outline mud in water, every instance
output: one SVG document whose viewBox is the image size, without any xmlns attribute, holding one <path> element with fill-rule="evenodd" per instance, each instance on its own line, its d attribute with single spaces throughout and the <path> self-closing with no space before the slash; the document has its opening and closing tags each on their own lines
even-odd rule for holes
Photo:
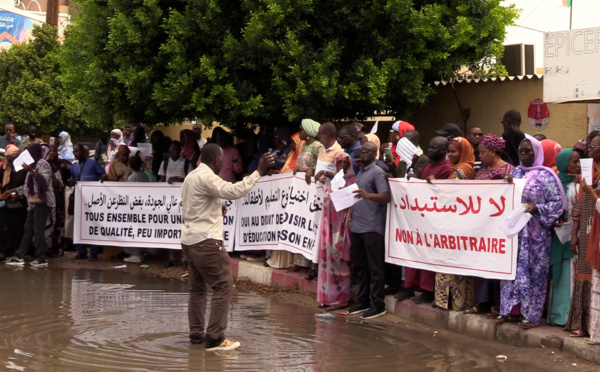
<svg viewBox="0 0 600 372">
<path fill-rule="evenodd" d="M 205 352 L 203 345 L 190 345 L 187 336 L 187 282 L 160 279 L 135 273 L 101 270 L 35 269 L 0 265 L 0 282 L 3 288 L 0 304 L 0 356 L 4 369 L 20 371 L 176 371 L 183 370 L 206 371 L 435 371 L 511 371 L 590 370 L 579 361 L 579 367 L 570 366 L 571 360 L 551 360 L 557 356 L 546 350 L 523 350 L 459 336 L 438 334 L 428 330 L 389 321 L 361 322 L 358 317 L 349 318 L 339 315 L 334 320 L 315 319 L 316 309 L 290 302 L 237 291 L 232 298 L 227 337 L 241 342 L 242 346 L 234 352 Z M 496 361 L 497 354 L 509 355 L 509 360 L 503 364 Z"/>
</svg>

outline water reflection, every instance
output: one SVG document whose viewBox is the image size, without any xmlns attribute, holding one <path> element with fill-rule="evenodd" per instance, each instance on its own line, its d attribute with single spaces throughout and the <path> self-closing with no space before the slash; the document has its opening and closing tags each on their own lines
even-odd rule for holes
<svg viewBox="0 0 600 372">
<path fill-rule="evenodd" d="M 165 371 L 186 370 L 209 371 L 253 370 L 326 371 L 363 371 L 371 369 L 390 371 L 528 371 L 513 363 L 498 364 L 491 352 L 450 342 L 399 326 L 387 326 L 338 318 L 334 320 L 316 320 L 312 309 L 244 293 L 234 293 L 227 336 L 240 341 L 243 346 L 236 352 L 206 353 L 202 345 L 189 345 L 187 334 L 187 283 L 174 280 L 162 280 L 125 272 L 92 270 L 14 269 L 0 264 L 0 282 L 4 285 L 3 299 L 0 303 L 0 358 L 7 370 L 82 371 L 110 370 Z"/>
</svg>

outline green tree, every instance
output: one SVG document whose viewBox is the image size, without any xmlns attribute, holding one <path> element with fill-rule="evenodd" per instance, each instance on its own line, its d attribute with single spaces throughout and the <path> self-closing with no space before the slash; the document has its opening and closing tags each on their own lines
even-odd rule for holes
<svg viewBox="0 0 600 372">
<path fill-rule="evenodd" d="M 0 116 L 1 123 L 12 122 L 17 126 L 17 130 L 22 133 L 26 131 L 28 125 L 37 125 L 40 133 L 55 133 L 60 130 L 78 130 L 83 123 L 79 117 L 79 110 L 66 99 L 62 84 L 59 79 L 60 70 L 57 58 L 57 53 L 60 48 L 60 44 L 57 38 L 57 29 L 52 26 L 45 24 L 40 26 L 35 26 L 32 34 L 34 39 L 26 43 L 15 45 L 7 50 L 0 52 Z"/>
<path fill-rule="evenodd" d="M 499 0 L 196 0 L 163 1 L 155 0 L 78 0 L 81 11 L 66 37 L 65 83 L 86 110 L 86 116 L 108 125 L 118 118 L 149 123 L 169 123 L 185 117 L 201 117 L 205 123 L 216 120 L 230 126 L 254 123 L 270 126 L 297 122 L 305 116 L 320 120 L 370 116 L 375 111 L 386 111 L 399 116 L 407 115 L 413 107 L 424 102 L 433 91 L 432 84 L 435 80 L 447 79 L 463 65 L 488 74 L 502 73 L 502 67 L 489 62 L 501 53 L 506 26 L 512 23 L 518 13 L 513 6 L 502 7 Z"/>
</svg>

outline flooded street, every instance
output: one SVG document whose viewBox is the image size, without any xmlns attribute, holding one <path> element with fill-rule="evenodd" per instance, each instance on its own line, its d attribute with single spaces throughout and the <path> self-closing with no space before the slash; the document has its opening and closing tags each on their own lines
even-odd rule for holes
<svg viewBox="0 0 600 372">
<path fill-rule="evenodd" d="M 242 347 L 232 352 L 205 352 L 203 345 L 190 345 L 187 336 L 187 282 L 168 280 L 119 271 L 91 270 L 34 269 L 0 265 L 0 281 L 3 287 L 0 305 L 0 356 L 4 369 L 19 371 L 41 370 L 46 371 L 169 371 L 184 370 L 207 371 L 267 371 L 271 370 L 300 371 L 364 371 L 374 368 L 379 371 L 497 371 L 586 370 L 582 364 L 579 368 L 552 363 L 550 356 L 545 364 L 535 359 L 545 359 L 549 351 L 530 349 L 517 352 L 517 348 L 474 340 L 459 336 L 445 337 L 392 322 L 366 323 L 340 316 L 331 320 L 314 319 L 316 309 L 248 293 L 234 292 L 226 337 L 241 342 Z M 507 363 L 498 363 L 494 357 L 499 354 L 511 355 Z"/>
</svg>

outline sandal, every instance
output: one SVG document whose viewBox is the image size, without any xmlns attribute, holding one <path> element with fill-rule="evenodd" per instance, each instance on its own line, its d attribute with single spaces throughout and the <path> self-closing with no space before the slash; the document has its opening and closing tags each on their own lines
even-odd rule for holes
<svg viewBox="0 0 600 372">
<path fill-rule="evenodd" d="M 498 315 L 493 321 L 494 323 L 500 325 L 505 323 L 509 321 L 510 320 L 510 316 L 507 315 L 507 316 Z"/>
<path fill-rule="evenodd" d="M 574 330 L 576 331 L 572 331 L 569 336 L 572 337 L 583 337 L 586 335 L 580 330 Z"/>
<path fill-rule="evenodd" d="M 591 339 L 587 338 L 583 340 L 585 341 L 584 342 L 588 343 L 586 344 L 595 345 L 600 345 L 600 342 L 592 341 Z"/>
<path fill-rule="evenodd" d="M 538 327 L 541 325 L 532 322 L 526 319 L 524 319 L 518 323 L 518 326 L 521 328 L 526 330 Z"/>
<path fill-rule="evenodd" d="M 345 308 L 348 306 L 348 302 L 340 304 L 332 305 L 325 307 L 325 311 L 328 312 L 334 311 L 337 310 L 344 308 Z"/>
<path fill-rule="evenodd" d="M 471 308 L 463 311 L 463 314 L 477 314 L 479 313 L 479 309 L 475 306 Z"/>
</svg>

